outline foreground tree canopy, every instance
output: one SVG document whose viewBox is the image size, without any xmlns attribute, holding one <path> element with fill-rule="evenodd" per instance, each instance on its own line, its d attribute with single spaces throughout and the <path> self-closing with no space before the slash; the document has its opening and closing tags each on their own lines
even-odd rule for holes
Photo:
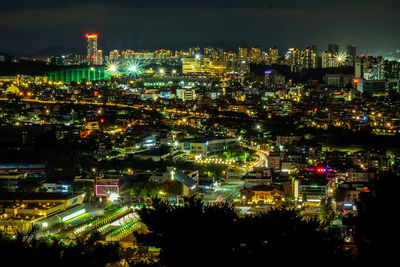
<svg viewBox="0 0 400 267">
<path fill-rule="evenodd" d="M 62 245 L 59 240 L 55 239 L 51 240 L 37 239 L 35 235 L 36 231 L 34 228 L 27 233 L 16 234 L 15 239 L 10 239 L 0 235 L 0 253 L 2 262 L 1 266 L 40 266 L 44 267 L 51 266 L 104 266 L 108 263 L 120 260 L 121 254 L 120 246 L 117 243 L 105 245 L 97 242 L 99 237 L 94 235 L 87 240 L 77 240 L 76 245 Z"/>
<path fill-rule="evenodd" d="M 146 208 L 139 212 L 142 220 L 151 232 L 145 235 L 137 235 L 138 241 L 145 245 L 153 246 L 161 248 L 160 262 L 168 266 L 256 266 L 261 263 L 269 263 L 292 264 L 307 263 L 311 258 L 313 262 L 325 262 L 330 264 L 341 263 L 345 260 L 340 248 L 340 242 L 333 233 L 324 230 L 317 221 L 305 221 L 295 210 L 277 209 L 261 214 L 253 216 L 239 217 L 231 205 L 225 204 L 204 206 L 201 201 L 194 199 L 189 199 L 187 204 L 183 207 L 171 206 L 155 198 L 152 209 Z"/>
</svg>

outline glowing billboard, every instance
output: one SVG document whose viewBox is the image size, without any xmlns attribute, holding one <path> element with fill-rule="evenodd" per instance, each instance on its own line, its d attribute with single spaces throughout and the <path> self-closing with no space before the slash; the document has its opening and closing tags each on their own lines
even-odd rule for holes
<svg viewBox="0 0 400 267">
<path fill-rule="evenodd" d="M 97 196 L 101 196 L 108 197 L 110 193 L 117 193 L 119 196 L 119 186 L 117 185 L 104 185 L 99 184 L 95 185 L 95 195 Z"/>
</svg>

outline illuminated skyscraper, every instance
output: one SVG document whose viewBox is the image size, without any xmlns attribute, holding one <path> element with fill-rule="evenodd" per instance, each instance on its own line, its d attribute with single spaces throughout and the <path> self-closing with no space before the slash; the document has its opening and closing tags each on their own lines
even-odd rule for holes
<svg viewBox="0 0 400 267">
<path fill-rule="evenodd" d="M 305 53 L 297 48 L 290 48 L 288 52 L 289 65 L 291 66 L 291 70 L 292 72 L 296 72 L 300 71 L 303 67 L 303 63 L 304 59 L 303 54 Z"/>
<path fill-rule="evenodd" d="M 277 48 L 273 46 L 269 50 L 269 56 L 270 64 L 276 64 L 278 61 L 278 48 Z"/>
<path fill-rule="evenodd" d="M 203 50 L 204 50 L 204 54 L 207 56 L 213 56 L 214 48 L 211 46 L 205 46 Z"/>
<path fill-rule="evenodd" d="M 239 59 L 243 60 L 247 59 L 247 57 L 248 51 L 246 46 L 240 46 L 238 49 L 238 55 Z"/>
<path fill-rule="evenodd" d="M 322 68 L 330 68 L 335 66 L 335 55 L 331 53 L 328 51 L 323 51 L 321 57 L 322 55 Z"/>
<path fill-rule="evenodd" d="M 121 52 L 122 58 L 126 60 L 134 59 L 133 58 L 134 51 L 133 51 L 129 49 L 126 50 Z"/>
<path fill-rule="evenodd" d="M 117 61 L 119 58 L 120 57 L 119 50 L 112 50 L 111 52 L 110 50 L 109 56 L 109 60 L 112 61 Z"/>
<path fill-rule="evenodd" d="M 348 45 L 347 48 L 346 55 L 347 53 L 346 62 L 347 60 L 347 65 L 350 66 L 354 67 L 355 66 L 356 54 L 356 47 L 353 45 Z"/>
<path fill-rule="evenodd" d="M 98 51 L 97 46 L 97 42 L 98 34 L 94 33 L 86 33 L 85 36 L 87 40 L 87 61 L 88 65 L 96 65 L 97 53 Z"/>
<path fill-rule="evenodd" d="M 196 55 L 200 56 L 201 55 L 201 51 L 200 47 L 196 46 L 197 47 L 190 47 L 189 50 L 190 57 L 195 57 Z"/>
<path fill-rule="evenodd" d="M 303 65 L 305 69 L 313 69 L 317 67 L 317 49 L 315 45 L 310 45 L 312 46 L 307 47 L 304 52 L 304 63 Z"/>
<path fill-rule="evenodd" d="M 95 65 L 102 65 L 103 63 L 103 57 L 102 50 L 98 50 L 96 54 L 96 58 Z"/>
<path fill-rule="evenodd" d="M 250 53 L 250 57 L 251 61 L 257 63 L 261 62 L 261 50 L 259 46 L 254 46 L 256 47 L 251 48 Z"/>
</svg>

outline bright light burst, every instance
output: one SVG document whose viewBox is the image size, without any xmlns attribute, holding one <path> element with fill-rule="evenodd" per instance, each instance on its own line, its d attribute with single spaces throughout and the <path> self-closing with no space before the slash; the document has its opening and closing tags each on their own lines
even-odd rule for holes
<svg viewBox="0 0 400 267">
<path fill-rule="evenodd" d="M 116 65 L 110 65 L 108 69 L 112 72 L 115 72 L 117 69 Z"/>
<path fill-rule="evenodd" d="M 258 131 L 262 130 L 262 125 L 258 123 L 254 125 L 254 128 Z"/>
<path fill-rule="evenodd" d="M 142 65 L 140 61 L 136 60 L 129 60 L 125 62 L 125 68 L 128 72 L 132 73 L 136 73 L 137 72 L 141 69 Z"/>
<path fill-rule="evenodd" d="M 346 54 L 342 53 L 340 53 L 336 55 L 335 58 L 335 62 L 337 66 L 341 66 L 346 62 L 346 58 L 347 58 Z"/>
<path fill-rule="evenodd" d="M 119 65 L 119 61 L 109 61 L 107 62 L 106 63 L 107 69 L 109 72 L 116 73 L 118 71 L 120 63 Z"/>
</svg>

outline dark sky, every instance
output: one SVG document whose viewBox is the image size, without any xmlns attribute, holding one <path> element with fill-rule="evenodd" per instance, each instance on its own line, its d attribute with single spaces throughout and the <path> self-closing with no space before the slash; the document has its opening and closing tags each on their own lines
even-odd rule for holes
<svg viewBox="0 0 400 267">
<path fill-rule="evenodd" d="M 111 0 L 2 0 L 0 8 L 0 48 L 17 52 L 30 53 L 52 46 L 75 47 L 84 47 L 84 32 L 99 32 L 99 47 L 106 50 L 114 48 L 123 49 L 183 48 L 195 44 L 203 45 L 208 43 L 216 46 L 220 45 L 226 48 L 234 48 L 239 44 L 260 45 L 263 49 L 275 44 L 282 48 L 295 47 L 303 48 L 312 43 L 317 44 L 321 50 L 326 48 L 328 43 L 333 42 L 340 44 L 342 49 L 347 44 L 356 44 L 360 52 L 373 52 L 393 50 L 400 48 L 399 16 L 400 0 L 224 0 Z"/>
</svg>

